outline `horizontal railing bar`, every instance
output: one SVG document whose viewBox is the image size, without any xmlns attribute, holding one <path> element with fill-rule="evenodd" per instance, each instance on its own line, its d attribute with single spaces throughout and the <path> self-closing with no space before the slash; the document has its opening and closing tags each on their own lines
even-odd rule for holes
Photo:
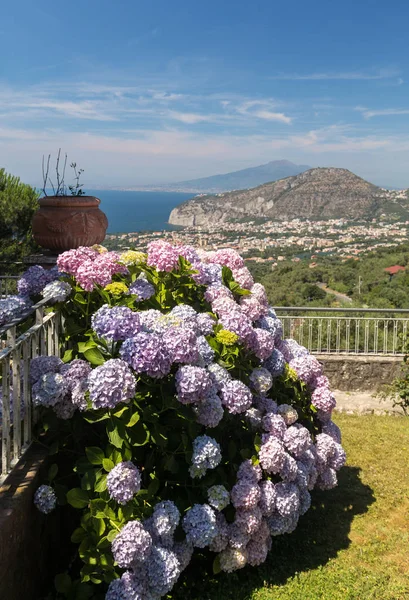
<svg viewBox="0 0 409 600">
<path fill-rule="evenodd" d="M 345 316 L 344 320 L 359 321 L 373 321 L 371 322 L 380 321 L 400 322 L 403 323 L 409 321 L 409 314 L 408 318 L 387 316 L 383 317 L 373 317 Z M 337 316 L 330 316 L 332 315 L 324 316 L 310 316 L 306 317 L 302 315 L 277 315 L 281 319 L 298 319 L 303 320 L 307 318 L 310 319 L 318 318 L 316 319 L 334 320 L 338 320 L 343 317 Z"/>
<path fill-rule="evenodd" d="M 50 312 L 45 315 L 42 322 L 34 325 L 30 328 L 24 333 L 18 337 L 13 345 L 0 350 L 0 361 L 3 360 L 12 353 L 15 349 L 21 345 L 28 339 L 38 331 L 49 321 L 56 316 L 57 312 Z"/>
<path fill-rule="evenodd" d="M 45 298 L 32 306 L 19 316 L 8 323 L 0 327 L 0 336 L 6 332 L 11 327 L 17 326 L 26 320 L 30 316 L 35 313 L 37 309 L 43 307 L 50 302 L 50 298 Z"/>
<path fill-rule="evenodd" d="M 364 313 L 371 313 L 394 314 L 398 313 L 401 314 L 409 314 L 409 309 L 390 309 L 368 308 L 339 308 L 317 307 L 274 307 L 275 312 L 281 311 L 285 311 L 292 312 L 296 311 L 311 312 L 325 312 L 329 313 L 333 312 L 342 313 L 355 313 L 359 312 Z"/>
</svg>

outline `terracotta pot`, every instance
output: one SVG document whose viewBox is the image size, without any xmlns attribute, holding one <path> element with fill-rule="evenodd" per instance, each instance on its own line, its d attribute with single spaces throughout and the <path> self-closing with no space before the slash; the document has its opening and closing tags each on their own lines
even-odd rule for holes
<svg viewBox="0 0 409 600">
<path fill-rule="evenodd" d="M 107 217 L 99 208 L 100 200 L 92 196 L 50 196 L 39 199 L 40 207 L 33 217 L 32 224 L 33 238 L 43 248 L 59 252 L 83 246 L 90 246 L 94 244 L 99 244 L 104 240 L 108 223 Z"/>
</svg>

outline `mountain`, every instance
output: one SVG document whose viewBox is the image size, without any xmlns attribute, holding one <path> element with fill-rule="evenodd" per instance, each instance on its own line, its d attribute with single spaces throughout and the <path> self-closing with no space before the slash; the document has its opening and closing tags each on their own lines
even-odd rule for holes
<svg viewBox="0 0 409 600">
<path fill-rule="evenodd" d="M 212 195 L 203 195 L 192 198 L 174 209 L 169 218 L 169 223 L 184 226 L 197 226 L 213 224 L 239 219 L 250 220 L 256 218 L 267 218 L 273 220 L 289 220 L 295 218 L 304 218 L 319 220 L 328 218 L 370 219 L 385 213 L 390 216 L 409 218 L 409 204 L 406 191 L 389 191 L 368 182 L 345 169 L 335 168 L 313 168 L 300 174 L 261 185 L 252 189 L 242 190 Z"/>
<path fill-rule="evenodd" d="M 298 174 L 310 168 L 308 165 L 298 165 L 286 160 L 276 160 L 266 164 L 233 172 L 197 179 L 168 184 L 147 187 L 146 190 L 157 191 L 169 191 L 195 193 L 215 193 L 250 188 L 275 180 Z"/>
</svg>

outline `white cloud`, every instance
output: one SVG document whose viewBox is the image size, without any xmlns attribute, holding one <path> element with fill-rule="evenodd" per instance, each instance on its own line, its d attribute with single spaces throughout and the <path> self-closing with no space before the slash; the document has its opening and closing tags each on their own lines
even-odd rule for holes
<svg viewBox="0 0 409 600">
<path fill-rule="evenodd" d="M 295 73 L 289 74 L 282 74 L 271 76 L 270 79 L 285 80 L 302 80 L 311 81 L 334 80 L 378 80 L 395 78 L 399 75 L 399 71 L 395 69 L 383 69 L 373 72 L 354 71 L 336 72 L 318 72 L 306 74 L 299 74 Z"/>
<path fill-rule="evenodd" d="M 361 112 L 364 118 L 368 119 L 379 116 L 388 116 L 405 115 L 409 114 L 409 109 L 390 108 L 380 109 L 370 109 L 363 107 L 359 106 L 355 109 L 360 112 Z"/>
</svg>

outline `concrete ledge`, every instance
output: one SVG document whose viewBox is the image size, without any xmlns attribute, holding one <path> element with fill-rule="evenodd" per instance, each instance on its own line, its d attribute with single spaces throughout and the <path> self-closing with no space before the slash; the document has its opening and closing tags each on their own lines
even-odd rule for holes
<svg viewBox="0 0 409 600">
<path fill-rule="evenodd" d="M 48 584 L 50 576 L 50 566 L 47 562 L 53 544 L 57 541 L 55 535 L 50 535 L 56 524 L 56 519 L 55 515 L 44 516 L 33 506 L 33 495 L 39 484 L 39 473 L 46 460 L 47 452 L 39 446 L 33 446 L 18 463 L 0 488 L 0 586 L 8 600 L 38 600 L 44 587 Z M 58 546 L 54 545 L 54 553 Z"/>
<path fill-rule="evenodd" d="M 343 391 L 379 391 L 385 384 L 389 384 L 401 373 L 402 357 L 386 356 L 333 355 L 316 355 L 316 357 L 323 365 L 325 375 L 329 378 L 332 388 Z"/>
</svg>

